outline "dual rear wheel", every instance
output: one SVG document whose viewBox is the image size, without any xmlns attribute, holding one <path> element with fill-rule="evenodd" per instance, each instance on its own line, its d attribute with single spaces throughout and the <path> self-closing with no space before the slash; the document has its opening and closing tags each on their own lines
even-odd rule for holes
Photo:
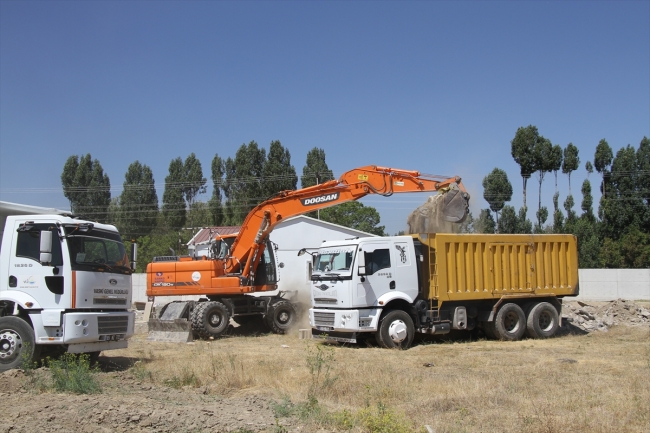
<svg viewBox="0 0 650 433">
<path fill-rule="evenodd" d="M 484 322 L 484 331 L 488 337 L 508 341 L 518 341 L 526 335 L 531 338 L 548 338 L 554 335 L 559 328 L 559 315 L 557 310 L 553 305 L 548 302 L 540 302 L 529 306 L 526 313 L 522 307 L 514 303 L 506 303 L 499 309 L 493 322 Z"/>
</svg>

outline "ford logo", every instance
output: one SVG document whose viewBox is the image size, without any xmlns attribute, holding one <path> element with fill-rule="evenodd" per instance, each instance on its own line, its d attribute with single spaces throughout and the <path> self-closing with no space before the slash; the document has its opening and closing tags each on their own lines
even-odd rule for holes
<svg viewBox="0 0 650 433">
<path fill-rule="evenodd" d="M 117 280 L 113 279 L 111 279 L 110 278 L 109 283 L 114 286 L 117 285 Z"/>
<path fill-rule="evenodd" d="M 321 284 L 323 285 L 318 286 L 318 288 L 324 291 L 328 289 L 329 287 L 329 286 L 325 284 Z"/>
</svg>

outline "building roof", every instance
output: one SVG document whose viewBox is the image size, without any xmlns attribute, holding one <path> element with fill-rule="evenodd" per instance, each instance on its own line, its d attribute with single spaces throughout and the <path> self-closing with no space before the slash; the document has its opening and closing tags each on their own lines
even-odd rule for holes
<svg viewBox="0 0 650 433">
<path fill-rule="evenodd" d="M 241 227 L 242 226 L 216 226 L 214 227 L 204 227 L 189 241 L 187 245 L 190 246 L 205 244 L 209 242 L 210 238 L 210 231 L 223 235 L 238 233 Z M 308 222 L 315 223 L 335 228 L 338 227 L 347 231 L 355 231 L 364 236 L 377 236 L 373 234 L 364 232 L 321 220 L 314 219 L 305 215 L 299 215 L 294 217 L 288 218 L 281 223 L 302 219 Z"/>
<path fill-rule="evenodd" d="M 239 232 L 241 226 L 216 226 L 212 227 L 205 227 L 200 229 L 187 244 L 188 246 L 204 244 L 209 242 L 211 233 L 217 233 L 220 235 L 227 235 L 237 233 Z"/>
</svg>

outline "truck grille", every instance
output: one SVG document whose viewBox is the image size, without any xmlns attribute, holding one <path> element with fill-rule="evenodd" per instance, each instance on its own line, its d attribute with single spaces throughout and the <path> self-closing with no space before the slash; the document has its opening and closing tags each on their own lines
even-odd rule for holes
<svg viewBox="0 0 650 433">
<path fill-rule="evenodd" d="M 106 298 L 94 298 L 93 300 L 93 304 L 112 305 L 126 305 L 126 299 Z"/>
<path fill-rule="evenodd" d="M 98 330 L 99 334 L 125 334 L 128 329 L 128 316 L 98 316 Z"/>
<path fill-rule="evenodd" d="M 333 298 L 314 298 L 314 302 L 316 303 L 325 304 L 337 304 L 337 299 Z"/>
<path fill-rule="evenodd" d="M 315 325 L 320 326 L 334 326 L 335 317 L 335 313 L 318 312 L 314 312 L 314 317 Z"/>
</svg>

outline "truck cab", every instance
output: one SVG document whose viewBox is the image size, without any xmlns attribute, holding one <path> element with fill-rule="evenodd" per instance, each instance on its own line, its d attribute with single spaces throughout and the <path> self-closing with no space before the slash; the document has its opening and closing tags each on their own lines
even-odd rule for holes
<svg viewBox="0 0 650 433">
<path fill-rule="evenodd" d="M 311 296 L 310 323 L 315 337 L 326 335 L 329 340 L 345 342 L 356 342 L 357 338 L 365 334 L 376 332 L 383 309 L 390 305 L 411 305 L 419 294 L 418 273 L 419 256 L 412 238 L 408 236 L 393 236 L 395 237 L 366 238 L 324 242 L 314 259 L 314 269 L 311 276 Z"/>
<path fill-rule="evenodd" d="M 58 346 L 69 352 L 99 354 L 100 351 L 127 347 L 127 341 L 134 333 L 135 312 L 129 310 L 132 302 L 131 277 L 132 272 L 121 237 L 114 226 L 86 221 L 62 215 L 9 215 L 6 219 L 0 250 L 0 371 L 18 367 L 27 350 L 27 358 L 36 359 L 44 347 Z"/>
</svg>

